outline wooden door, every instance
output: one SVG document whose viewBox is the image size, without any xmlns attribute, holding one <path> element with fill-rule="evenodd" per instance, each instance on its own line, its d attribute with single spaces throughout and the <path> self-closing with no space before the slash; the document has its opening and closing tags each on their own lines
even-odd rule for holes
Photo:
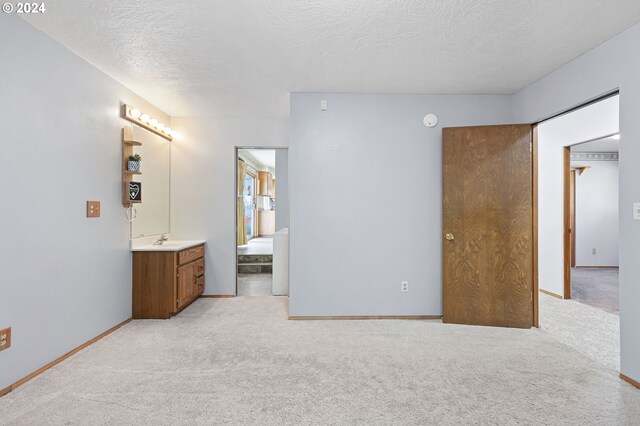
<svg viewBox="0 0 640 426">
<path fill-rule="evenodd" d="M 196 293 L 196 277 L 195 262 L 191 262 L 178 268 L 177 299 L 177 309 L 180 309 L 191 301 L 194 297 Z"/>
<path fill-rule="evenodd" d="M 533 134 L 531 125 L 505 125 L 443 129 L 443 322 L 453 323 L 528 328 L 535 324 L 534 305 L 537 296 L 534 292 L 534 273 Z"/>
</svg>

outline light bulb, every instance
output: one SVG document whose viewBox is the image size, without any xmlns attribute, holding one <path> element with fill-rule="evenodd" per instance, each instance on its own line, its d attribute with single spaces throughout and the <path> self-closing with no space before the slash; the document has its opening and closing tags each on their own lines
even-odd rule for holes
<svg viewBox="0 0 640 426">
<path fill-rule="evenodd" d="M 148 123 L 150 126 L 154 127 L 158 124 L 157 120 L 152 118 Z"/>
<path fill-rule="evenodd" d="M 135 108 L 130 110 L 130 115 L 135 118 L 139 118 L 141 115 L 141 111 L 139 109 L 135 109 Z"/>
<path fill-rule="evenodd" d="M 157 130 L 162 131 L 165 127 L 166 126 L 162 123 L 160 122 L 158 123 L 157 123 L 155 127 L 156 127 Z"/>
<path fill-rule="evenodd" d="M 146 123 L 148 123 L 150 120 L 151 119 L 149 115 L 147 114 L 143 114 L 140 116 L 140 120 Z"/>
<path fill-rule="evenodd" d="M 165 127 L 164 130 L 165 133 L 169 135 L 171 135 L 172 131 L 173 130 L 169 127 Z"/>
</svg>

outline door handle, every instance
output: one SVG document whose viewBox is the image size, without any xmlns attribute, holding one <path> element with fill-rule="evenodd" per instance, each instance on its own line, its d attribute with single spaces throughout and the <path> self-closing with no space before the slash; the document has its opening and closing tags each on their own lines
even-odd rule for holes
<svg viewBox="0 0 640 426">
<path fill-rule="evenodd" d="M 451 241 L 455 239 L 453 238 L 455 238 L 453 234 L 449 233 L 448 232 L 445 236 L 446 240 Z"/>
</svg>

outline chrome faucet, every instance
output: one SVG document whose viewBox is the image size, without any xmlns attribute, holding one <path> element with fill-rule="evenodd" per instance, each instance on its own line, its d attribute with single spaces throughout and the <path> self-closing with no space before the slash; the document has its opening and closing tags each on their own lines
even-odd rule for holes
<svg viewBox="0 0 640 426">
<path fill-rule="evenodd" d="M 161 234 L 160 238 L 152 244 L 155 245 L 161 245 L 165 242 L 168 241 L 166 234 Z"/>
</svg>

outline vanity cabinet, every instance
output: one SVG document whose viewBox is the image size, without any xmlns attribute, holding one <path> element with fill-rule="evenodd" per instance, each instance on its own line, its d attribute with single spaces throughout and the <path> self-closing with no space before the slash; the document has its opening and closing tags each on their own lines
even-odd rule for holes
<svg viewBox="0 0 640 426">
<path fill-rule="evenodd" d="M 204 292 L 205 280 L 205 273 L 204 244 L 178 251 L 160 251 L 154 250 L 133 252 L 133 319 L 167 319 L 176 314 L 189 305 Z"/>
</svg>

